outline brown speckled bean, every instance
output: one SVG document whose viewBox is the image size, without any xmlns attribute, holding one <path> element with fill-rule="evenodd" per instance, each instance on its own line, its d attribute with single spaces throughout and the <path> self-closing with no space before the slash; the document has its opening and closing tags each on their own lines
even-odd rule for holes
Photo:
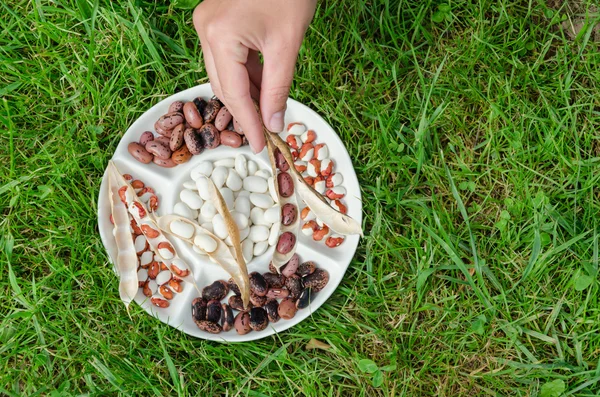
<svg viewBox="0 0 600 397">
<path fill-rule="evenodd" d="M 217 114 L 217 115 L 214 121 L 214 124 L 217 129 L 217 130 L 222 131 L 226 129 L 232 118 L 232 116 L 228 109 L 226 107 L 222 107 Z"/>
<path fill-rule="evenodd" d="M 185 128 L 185 123 L 182 123 L 175 127 L 172 132 L 169 143 L 169 146 L 172 151 L 175 151 L 179 149 L 183 146 L 184 142 L 184 138 L 183 137 L 186 127 Z"/>
<path fill-rule="evenodd" d="M 290 298 L 287 298 L 282 300 L 279 304 L 278 308 L 278 312 L 279 316 L 283 319 L 288 320 L 294 317 L 297 311 L 296 305 L 294 300 Z"/>
<path fill-rule="evenodd" d="M 285 276 L 282 274 L 278 274 L 270 272 L 267 272 L 262 274 L 269 287 L 274 288 L 282 288 L 285 284 Z"/>
<path fill-rule="evenodd" d="M 251 291 L 250 296 L 250 301 L 253 307 L 261 307 L 265 304 L 267 300 L 266 296 L 260 296 Z"/>
<path fill-rule="evenodd" d="M 259 296 L 266 296 L 268 289 L 268 285 L 265 279 L 260 273 L 256 272 L 249 273 L 250 288 L 252 292 Z"/>
<path fill-rule="evenodd" d="M 170 130 L 174 129 L 177 125 L 182 124 L 185 120 L 183 114 L 176 112 L 168 113 L 162 116 L 158 119 L 158 123 L 162 128 L 166 130 Z"/>
<path fill-rule="evenodd" d="M 239 288 L 233 278 L 230 278 L 228 281 L 228 286 L 231 291 L 236 295 L 241 295 L 241 292 Z"/>
<path fill-rule="evenodd" d="M 290 252 L 294 246 L 296 241 L 296 236 L 291 232 L 284 232 L 279 238 L 276 248 L 278 252 L 285 255 L 286 254 Z"/>
<path fill-rule="evenodd" d="M 199 321 L 206 320 L 206 312 L 207 302 L 203 298 L 197 297 L 199 298 L 195 298 L 192 302 L 192 315 L 193 319 Z"/>
<path fill-rule="evenodd" d="M 295 253 L 285 265 L 280 269 L 281 273 L 284 277 L 290 277 L 296 273 L 299 263 L 299 258 L 298 254 Z"/>
<path fill-rule="evenodd" d="M 221 325 L 224 331 L 228 331 L 233 327 L 234 323 L 234 318 L 232 308 L 227 304 L 222 304 L 221 309 Z"/>
<path fill-rule="evenodd" d="M 170 104 L 168 112 L 169 113 L 177 112 L 182 113 L 183 111 L 184 102 L 180 101 L 176 101 Z"/>
<path fill-rule="evenodd" d="M 234 325 L 236 332 L 240 335 L 244 335 L 250 332 L 252 329 L 250 326 L 250 316 L 248 312 L 239 312 L 236 316 L 234 321 Z"/>
<path fill-rule="evenodd" d="M 128 152 L 137 160 L 145 164 L 150 163 L 153 159 L 153 155 L 148 152 L 145 147 L 137 142 L 131 142 L 128 146 Z"/>
<path fill-rule="evenodd" d="M 297 301 L 296 302 L 296 307 L 299 309 L 303 309 L 309 306 L 313 298 L 313 290 L 310 288 L 305 288 L 300 295 Z"/>
<path fill-rule="evenodd" d="M 269 289 L 266 296 L 270 299 L 281 299 L 286 298 L 289 296 L 289 292 L 287 289 L 283 288 L 273 288 Z"/>
<path fill-rule="evenodd" d="M 154 125 L 155 131 L 160 135 L 170 138 L 171 134 L 172 134 L 172 130 L 169 129 L 169 130 L 162 128 L 162 127 L 157 120 Z"/>
<path fill-rule="evenodd" d="M 207 302 L 207 307 L 206 318 L 207 320 L 212 322 L 217 323 L 220 321 L 221 317 L 221 309 L 222 311 L 221 303 L 217 300 L 212 300 Z"/>
<path fill-rule="evenodd" d="M 154 134 L 150 131 L 146 131 L 142 133 L 140 137 L 139 143 L 144 146 L 150 141 L 154 140 Z"/>
<path fill-rule="evenodd" d="M 203 125 L 203 126 L 199 131 L 198 129 L 198 134 L 201 138 L 204 144 L 204 149 L 214 149 L 218 147 L 221 143 L 219 131 L 215 127 L 213 124 L 208 123 Z"/>
<path fill-rule="evenodd" d="M 192 155 L 186 145 L 182 145 L 181 148 L 173 152 L 171 159 L 177 164 L 182 164 L 190 160 L 192 156 Z"/>
<path fill-rule="evenodd" d="M 203 124 L 203 120 L 202 116 L 194 102 L 186 102 L 183 108 L 183 113 L 188 124 L 193 128 L 201 128 Z"/>
<path fill-rule="evenodd" d="M 160 135 L 158 136 L 156 136 L 154 140 L 161 143 L 166 146 L 168 147 L 170 143 L 170 138 L 166 136 Z"/>
<path fill-rule="evenodd" d="M 184 132 L 184 139 L 185 143 L 189 150 L 191 154 L 196 155 L 201 153 L 204 149 L 204 144 L 202 138 L 195 129 L 191 128 L 187 128 Z"/>
<path fill-rule="evenodd" d="M 198 321 L 194 320 L 199 329 L 203 331 L 208 332 L 213 334 L 217 334 L 221 332 L 222 331 L 222 327 L 218 324 L 210 321 L 204 320 Z"/>
<path fill-rule="evenodd" d="M 203 288 L 202 293 L 202 297 L 207 300 L 215 300 L 220 301 L 226 296 L 229 291 L 228 283 L 222 280 L 218 280 Z"/>
<path fill-rule="evenodd" d="M 251 307 L 251 303 L 249 303 L 249 307 L 245 309 L 243 305 L 243 301 L 241 297 L 237 295 L 233 295 L 229 298 L 228 302 L 232 309 L 240 311 L 245 311 L 250 309 Z"/>
<path fill-rule="evenodd" d="M 292 178 L 290 174 L 286 172 L 282 172 L 277 175 L 277 181 L 279 189 L 281 196 L 286 198 L 292 196 L 294 192 L 294 186 Z"/>
<path fill-rule="evenodd" d="M 169 147 L 164 145 L 158 141 L 154 140 L 147 143 L 145 147 L 148 152 L 156 157 L 165 160 L 171 157 L 172 152 Z"/>
<path fill-rule="evenodd" d="M 298 266 L 296 273 L 297 274 L 302 277 L 311 274 L 315 271 L 316 267 L 316 263 L 312 261 L 307 261 Z"/>
<path fill-rule="evenodd" d="M 296 221 L 298 215 L 297 206 L 291 203 L 287 203 L 282 206 L 281 213 L 281 221 L 284 226 L 288 226 L 292 224 Z"/>
<path fill-rule="evenodd" d="M 259 331 L 263 330 L 267 327 L 268 323 L 268 317 L 266 312 L 263 308 L 259 307 L 254 307 L 249 311 L 250 319 L 250 327 L 255 331 Z"/>
<path fill-rule="evenodd" d="M 242 144 L 242 137 L 237 133 L 233 131 L 225 130 L 220 133 L 220 139 L 222 144 L 230 147 L 237 148 L 241 146 Z"/>
<path fill-rule="evenodd" d="M 215 119 L 222 106 L 221 102 L 217 99 L 216 98 L 212 98 L 207 104 L 204 110 L 203 114 L 204 122 L 207 123 L 212 123 Z"/>
<path fill-rule="evenodd" d="M 299 297 L 304 287 L 302 279 L 300 276 L 294 274 L 286 279 L 286 287 L 289 292 L 289 297 L 295 299 Z"/>
<path fill-rule="evenodd" d="M 303 278 L 303 282 L 306 288 L 312 288 L 313 292 L 317 292 L 323 289 L 327 284 L 329 280 L 329 274 L 326 270 L 322 269 L 316 269 L 314 272 L 304 277 Z"/>
<path fill-rule="evenodd" d="M 161 159 L 157 157 L 154 157 L 153 162 L 158 165 L 165 168 L 171 168 L 176 166 L 177 164 L 172 160 L 170 158 L 165 160 L 166 159 Z"/>
<path fill-rule="evenodd" d="M 289 170 L 289 165 L 285 159 L 284 155 L 283 155 L 279 149 L 276 149 L 275 156 L 276 166 L 279 170 L 284 171 L 284 172 Z"/>
<path fill-rule="evenodd" d="M 269 299 L 266 303 L 264 307 L 270 322 L 275 323 L 279 321 L 280 317 L 278 313 L 278 307 L 279 305 L 277 300 L 275 299 Z"/>
</svg>

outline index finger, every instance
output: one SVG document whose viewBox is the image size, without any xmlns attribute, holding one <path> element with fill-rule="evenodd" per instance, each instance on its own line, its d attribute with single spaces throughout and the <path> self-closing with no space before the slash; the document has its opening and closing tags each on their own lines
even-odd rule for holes
<svg viewBox="0 0 600 397">
<path fill-rule="evenodd" d="M 234 117 L 241 125 L 251 147 L 254 153 L 258 153 L 262 151 L 265 145 L 263 131 L 263 127 L 256 110 L 250 92 L 250 78 L 245 64 L 248 57 L 249 49 L 240 43 L 232 45 L 221 45 L 216 48 L 212 48 L 213 55 L 223 97 L 223 100 Z"/>
</svg>

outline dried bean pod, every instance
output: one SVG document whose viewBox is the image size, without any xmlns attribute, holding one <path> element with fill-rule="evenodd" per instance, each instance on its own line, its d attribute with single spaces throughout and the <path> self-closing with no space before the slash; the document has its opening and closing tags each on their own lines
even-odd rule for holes
<svg viewBox="0 0 600 397">
<path fill-rule="evenodd" d="M 295 253 L 290 259 L 280 270 L 282 275 L 286 277 L 290 277 L 295 274 L 298 268 L 299 264 L 299 256 Z"/>
</svg>

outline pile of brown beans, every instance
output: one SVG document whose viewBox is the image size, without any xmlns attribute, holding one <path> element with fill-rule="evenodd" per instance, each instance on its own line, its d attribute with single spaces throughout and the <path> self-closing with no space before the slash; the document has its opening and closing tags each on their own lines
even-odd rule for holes
<svg viewBox="0 0 600 397">
<path fill-rule="evenodd" d="M 314 261 L 300 263 L 299 255 L 295 254 L 281 269 L 281 274 L 271 264 L 268 272 L 261 274 L 255 271 L 249 274 L 251 291 L 249 308 L 243 307 L 240 291 L 233 279 L 216 281 L 202 290 L 202 296 L 193 300 L 191 309 L 193 320 L 201 330 L 214 334 L 235 329 L 238 334 L 243 335 L 253 331 L 262 331 L 268 326 L 269 322 L 276 323 L 281 319 L 288 320 L 293 318 L 299 310 L 306 308 L 314 298 L 316 294 L 326 286 L 329 280 L 329 275 L 326 270 L 318 268 Z M 230 291 L 234 293 L 228 298 L 227 303 L 221 302 L 226 298 Z"/>
<path fill-rule="evenodd" d="M 228 146 L 236 148 L 248 143 L 239 124 L 235 121 L 227 108 L 215 97 L 207 101 L 200 96 L 189 102 L 177 101 L 171 104 L 167 113 L 160 117 L 153 126 L 157 136 L 151 131 L 146 131 L 142 133 L 138 142 L 131 142 L 128 146 L 129 153 L 137 160 L 146 164 L 153 162 L 162 167 L 170 168 L 189 161 L 193 155 L 201 154 L 205 149 L 214 149 L 222 144 Z"/>
</svg>

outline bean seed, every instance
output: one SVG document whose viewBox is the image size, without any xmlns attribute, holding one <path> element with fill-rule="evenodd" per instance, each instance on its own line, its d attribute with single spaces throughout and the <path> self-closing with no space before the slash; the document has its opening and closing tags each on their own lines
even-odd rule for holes
<svg viewBox="0 0 600 397">
<path fill-rule="evenodd" d="M 297 299 L 300 295 L 304 287 L 302 278 L 296 274 L 289 276 L 286 280 L 285 286 L 289 292 L 289 297 L 293 299 Z"/>
<path fill-rule="evenodd" d="M 291 298 L 287 298 L 282 300 L 279 304 L 278 309 L 278 315 L 283 319 L 287 320 L 292 319 L 295 315 L 297 311 L 295 300 Z"/>
<path fill-rule="evenodd" d="M 286 278 L 283 274 L 279 274 L 270 272 L 265 272 L 267 273 L 263 273 L 263 276 L 270 288 L 283 288 L 285 284 Z"/>
<path fill-rule="evenodd" d="M 154 140 L 154 136 L 152 132 L 150 131 L 144 131 L 140 137 L 139 143 L 143 146 L 145 147 L 146 144 L 150 141 Z"/>
<path fill-rule="evenodd" d="M 222 327 L 218 324 L 214 322 L 213 322 L 205 320 L 201 321 L 194 321 L 200 330 L 214 334 L 216 334 L 222 332 Z"/>
<path fill-rule="evenodd" d="M 297 274 L 302 277 L 312 274 L 315 270 L 316 266 L 315 262 L 311 261 L 307 261 L 298 266 L 296 273 Z"/>
<path fill-rule="evenodd" d="M 235 295 L 240 296 L 241 294 L 241 292 L 237 284 L 232 277 L 228 281 L 228 287 Z"/>
<path fill-rule="evenodd" d="M 249 308 L 245 309 L 243 305 L 243 301 L 241 297 L 237 295 L 233 295 L 229 298 L 228 302 L 231 308 L 235 310 L 242 311 L 249 310 Z"/>
<path fill-rule="evenodd" d="M 298 211 L 296 206 L 292 203 L 286 203 L 281 209 L 281 221 L 284 226 L 288 226 L 293 224 L 296 220 L 298 216 Z"/>
<path fill-rule="evenodd" d="M 295 274 L 298 268 L 299 264 L 299 258 L 298 254 L 295 253 L 290 259 L 280 270 L 282 275 L 286 277 L 290 277 Z"/>
<path fill-rule="evenodd" d="M 170 113 L 177 112 L 182 113 L 184 105 L 184 102 L 180 101 L 174 101 L 174 102 L 170 104 L 168 112 Z"/>
<path fill-rule="evenodd" d="M 218 147 L 221 143 L 220 133 L 213 124 L 205 124 L 198 130 L 198 134 L 202 137 L 201 138 L 204 143 L 204 149 L 214 149 Z"/>
<path fill-rule="evenodd" d="M 250 296 L 250 303 L 251 301 L 253 307 L 261 307 L 265 304 L 267 300 L 266 296 L 260 296 L 251 291 Z"/>
<path fill-rule="evenodd" d="M 233 326 L 234 322 L 234 318 L 232 308 L 227 304 L 222 304 L 221 309 L 221 325 L 223 330 L 225 331 L 229 331 Z"/>
<path fill-rule="evenodd" d="M 170 138 L 169 144 L 170 150 L 175 151 L 182 147 L 184 143 L 184 134 L 186 127 L 184 123 L 182 123 L 174 128 Z"/>
<path fill-rule="evenodd" d="M 232 120 L 232 116 L 230 112 L 226 107 L 222 107 L 217 114 L 215 119 L 214 122 L 215 127 L 220 131 L 221 131 L 225 130 L 231 121 Z"/>
<path fill-rule="evenodd" d="M 303 278 L 303 282 L 306 288 L 312 288 L 313 292 L 317 292 L 323 289 L 327 284 L 329 280 L 329 274 L 326 270 L 322 269 L 316 269 L 314 272 L 304 277 Z"/>
<path fill-rule="evenodd" d="M 254 307 L 249 311 L 250 317 L 250 327 L 255 331 L 259 331 L 263 330 L 267 327 L 268 323 L 268 317 L 266 311 L 261 307 Z"/>
<path fill-rule="evenodd" d="M 249 273 L 250 288 L 252 292 L 261 297 L 266 295 L 268 290 L 268 285 L 265 279 L 260 273 L 256 272 Z"/>
<path fill-rule="evenodd" d="M 240 335 L 244 335 L 250 332 L 252 329 L 250 326 L 250 316 L 248 312 L 239 312 L 235 318 L 234 322 L 234 326 L 236 330 L 236 332 Z"/>
<path fill-rule="evenodd" d="M 289 296 L 289 292 L 287 289 L 283 288 L 272 288 L 268 290 L 267 295 L 266 293 L 267 298 L 274 299 L 281 299 L 286 298 Z"/>
<path fill-rule="evenodd" d="M 201 153 L 204 149 L 204 142 L 201 135 L 195 129 L 191 128 L 186 128 L 184 132 L 184 140 L 187 147 L 191 154 L 196 155 Z"/>
<path fill-rule="evenodd" d="M 206 320 L 209 321 L 216 323 L 220 322 L 221 316 L 221 304 L 219 300 L 211 300 L 207 302 Z"/>
<path fill-rule="evenodd" d="M 215 119 L 222 106 L 221 102 L 217 99 L 216 98 L 212 98 L 207 104 L 204 110 L 203 114 L 204 122 L 207 123 L 212 123 Z"/>
<path fill-rule="evenodd" d="M 194 102 L 187 102 L 183 107 L 183 113 L 188 124 L 193 128 L 198 128 L 202 127 L 203 123 L 203 119 L 201 113 L 198 108 Z"/>
<path fill-rule="evenodd" d="M 284 232 L 279 238 L 276 249 L 279 253 L 284 255 L 290 252 L 295 245 L 296 240 L 296 236 L 291 232 Z"/>
<path fill-rule="evenodd" d="M 297 309 L 303 309 L 309 306 L 312 300 L 313 289 L 309 288 L 305 288 L 300 295 L 297 301 L 296 300 L 296 305 Z"/>
<path fill-rule="evenodd" d="M 145 164 L 150 163 L 153 159 L 153 155 L 148 152 L 140 143 L 135 142 L 131 142 L 128 146 L 128 151 L 136 160 Z"/>
<path fill-rule="evenodd" d="M 275 323 L 279 321 L 280 317 L 278 313 L 278 309 L 279 305 L 277 300 L 275 299 L 269 299 L 266 303 L 264 307 L 270 322 Z"/>
<path fill-rule="evenodd" d="M 228 283 L 223 280 L 217 280 L 208 286 L 204 287 L 202 291 L 202 297 L 207 300 L 215 300 L 219 301 L 223 299 L 227 294 L 229 292 L 229 288 Z"/>
</svg>

